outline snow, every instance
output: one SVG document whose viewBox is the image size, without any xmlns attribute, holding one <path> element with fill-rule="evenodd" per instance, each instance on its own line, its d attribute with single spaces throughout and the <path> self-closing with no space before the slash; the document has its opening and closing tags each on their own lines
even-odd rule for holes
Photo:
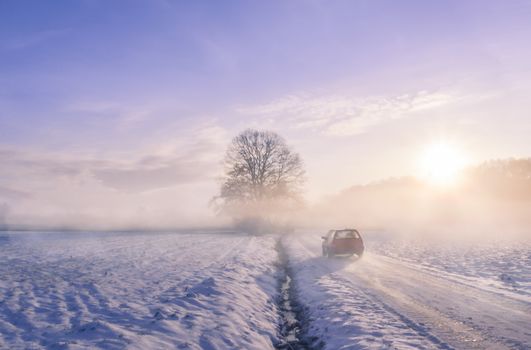
<svg viewBox="0 0 531 350">
<path fill-rule="evenodd" d="M 346 258 L 330 259 L 321 257 L 321 231 L 307 231 L 281 236 L 270 235 L 262 236 L 207 231 L 163 233 L 103 233 L 69 232 L 0 233 L 0 349 L 267 349 L 296 346 L 296 340 L 286 338 L 286 320 L 297 326 L 296 332 L 302 343 L 326 349 L 531 349 L 531 277 L 531 247 L 529 242 L 487 241 L 473 245 L 398 239 L 391 235 L 369 232 L 365 234 L 366 251 L 361 259 Z M 292 280 L 287 293 L 280 293 L 281 283 Z"/>
<path fill-rule="evenodd" d="M 420 268 L 425 272 L 444 277 L 453 281 L 502 294 L 506 297 L 529 301 L 531 296 L 531 242 L 527 241 L 495 240 L 490 239 L 478 242 L 461 241 L 455 242 L 403 239 L 393 240 L 380 238 L 368 241 L 370 251 L 398 260 L 410 266 Z"/>
<path fill-rule="evenodd" d="M 311 238 L 292 235 L 284 240 L 290 259 L 290 263 L 299 297 L 299 302 L 307 307 L 307 320 L 309 324 L 308 337 L 314 339 L 314 345 L 324 344 L 326 349 L 380 349 L 384 348 L 415 349 L 436 349 L 441 341 L 433 337 L 427 336 L 423 330 L 415 326 L 404 317 L 390 309 L 384 304 L 375 299 L 362 285 L 354 284 L 343 277 L 342 271 L 354 262 L 350 259 L 329 259 L 318 256 L 316 248 L 312 241 L 319 236 L 310 234 Z"/>
<path fill-rule="evenodd" d="M 495 244 L 489 248 L 485 245 L 474 248 L 464 257 L 459 258 L 459 252 L 437 244 L 402 244 L 389 239 L 372 239 L 370 234 L 365 237 L 367 249 L 361 260 L 320 258 L 320 232 L 306 232 L 284 238 L 298 292 L 300 303 L 306 307 L 308 323 L 307 337 L 324 342 L 326 349 L 354 348 L 445 349 L 449 348 L 464 349 L 525 349 L 531 347 L 531 334 L 528 329 L 531 322 L 531 300 L 525 288 L 530 269 L 529 258 L 531 250 L 521 243 L 501 249 Z M 494 277 L 504 271 L 522 287 L 515 291 L 503 285 L 490 285 Z M 513 258 L 521 261 L 512 262 Z"/>
<path fill-rule="evenodd" d="M 272 349 L 277 335 L 278 314 L 275 301 L 277 289 L 275 238 L 230 234 L 151 234 L 24 233 L 3 235 L 0 244 L 2 259 L 0 263 L 0 348 L 44 348 L 67 349 L 99 348 L 114 349 L 224 349 L 233 348 L 256 349 Z"/>
</svg>

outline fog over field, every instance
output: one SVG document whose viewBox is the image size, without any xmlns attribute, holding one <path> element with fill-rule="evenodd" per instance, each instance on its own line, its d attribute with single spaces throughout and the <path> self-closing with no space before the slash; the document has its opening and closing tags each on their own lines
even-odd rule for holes
<svg viewBox="0 0 531 350">
<path fill-rule="evenodd" d="M 20 153 L 16 156 L 4 153 L 4 174 L 26 192 L 5 187 L 1 188 L 0 224 L 5 228 L 20 229 L 42 228 L 55 229 L 98 230 L 113 229 L 118 230 L 199 228 L 222 227 L 231 228 L 234 223 L 230 216 L 217 212 L 210 201 L 218 191 L 222 172 L 223 144 L 219 139 L 219 159 L 213 159 L 213 155 L 204 156 L 204 162 L 198 154 L 193 160 L 165 160 L 164 156 L 147 156 L 134 162 L 120 162 L 71 159 L 57 161 L 30 154 Z M 307 199 L 297 205 L 292 214 L 279 219 L 295 227 L 358 227 L 364 229 L 388 230 L 398 234 L 462 236 L 530 239 L 527 229 L 530 223 L 531 211 L 530 175 L 531 159 L 512 160 L 484 162 L 464 169 L 454 184 L 444 186 L 434 185 L 422 177 L 407 176 L 388 178 L 362 185 L 356 185 L 312 199 Z M 246 215 L 252 217 L 270 209 L 245 207 Z M 202 147 L 194 144 L 193 148 L 214 147 L 206 141 Z M 185 172 L 197 172 L 196 177 Z"/>
<path fill-rule="evenodd" d="M 522 0 L 405 0 L 171 1 L 167 0 L 93 1 L 1 0 L 0 5 L 0 349 L 189 349 L 193 350 L 480 349 L 531 349 L 531 98 L 531 1 Z"/>
<path fill-rule="evenodd" d="M 363 186 L 354 186 L 326 199 L 310 209 L 310 216 L 302 219 L 308 224 L 323 227 L 337 225 L 349 226 L 353 222 L 367 229 L 388 230 L 400 235 L 436 238 L 449 241 L 461 238 L 469 240 L 500 239 L 530 239 L 528 228 L 531 223 L 530 173 L 528 174 L 531 164 L 529 160 L 491 161 L 477 167 L 471 168 L 462 175 L 461 183 L 449 188 L 435 188 L 419 179 L 408 177 L 389 179 Z M 525 165 L 525 171 L 520 174 L 512 168 L 518 167 L 518 163 Z"/>
<path fill-rule="evenodd" d="M 423 178 L 427 167 L 439 165 L 437 177 L 461 167 L 478 165 L 490 159 L 529 158 L 529 63 L 529 8 L 525 2 L 515 1 L 506 6 L 497 2 L 430 4 L 414 1 L 401 4 L 386 1 L 369 5 L 345 2 L 300 4 L 266 3 L 228 6 L 209 4 L 138 3 L 125 7 L 97 2 L 89 4 L 56 4 L 52 9 L 38 3 L 2 4 L 1 52 L 0 131 L 0 220 L 4 226 L 110 229 L 215 226 L 230 224 L 230 218 L 220 217 L 207 205 L 220 188 L 224 153 L 233 136 L 247 128 L 277 131 L 302 158 L 306 171 L 305 202 L 310 213 L 319 212 L 327 198 L 359 186 L 405 177 Z M 396 204 L 362 197 L 347 206 L 370 210 L 359 214 L 351 225 L 381 225 L 368 217 L 379 216 L 394 227 L 416 219 L 410 214 L 374 212 L 370 207 Z M 481 216 L 482 203 L 458 200 L 474 216 Z M 435 143 L 450 146 L 452 155 L 431 154 L 427 152 Z M 97 27 L 89 18 L 106 12 Z M 419 190 L 412 196 L 431 196 L 430 190 Z M 302 214 L 302 223 L 316 216 Z M 124 13 L 123 21 L 115 19 L 115 13 Z"/>
</svg>

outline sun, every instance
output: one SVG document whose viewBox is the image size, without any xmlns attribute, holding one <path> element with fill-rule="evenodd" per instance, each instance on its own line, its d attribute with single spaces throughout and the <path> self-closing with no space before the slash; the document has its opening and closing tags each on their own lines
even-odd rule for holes
<svg viewBox="0 0 531 350">
<path fill-rule="evenodd" d="M 450 186 L 454 185 L 458 182 L 459 176 L 463 169 L 466 163 L 465 155 L 454 145 L 447 142 L 439 142 L 428 146 L 424 151 L 421 158 L 421 177 L 431 184 L 439 186 Z"/>
</svg>

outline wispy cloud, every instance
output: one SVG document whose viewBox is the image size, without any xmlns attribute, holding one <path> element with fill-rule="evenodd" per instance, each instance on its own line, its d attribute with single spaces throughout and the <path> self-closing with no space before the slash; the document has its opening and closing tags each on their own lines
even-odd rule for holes
<svg viewBox="0 0 531 350">
<path fill-rule="evenodd" d="M 241 106 L 236 109 L 238 113 L 286 122 L 293 128 L 305 129 L 310 128 L 329 135 L 347 135 L 358 134 L 367 132 L 372 128 L 392 120 L 409 117 L 424 111 L 435 109 L 455 102 L 458 98 L 452 94 L 446 93 L 421 91 L 416 93 L 388 97 L 382 96 L 374 96 L 362 98 L 339 95 L 319 96 L 315 97 L 305 94 L 287 96 L 265 104 L 253 106 Z"/>
<path fill-rule="evenodd" d="M 0 186 L 0 200 L 6 200 L 15 199 L 15 200 L 29 198 L 32 196 L 29 193 L 15 189 L 3 187 Z"/>
<path fill-rule="evenodd" d="M 21 178 L 26 186 L 33 181 L 37 181 L 41 187 L 47 182 L 51 183 L 60 178 L 75 181 L 88 177 L 94 179 L 105 187 L 121 191 L 132 192 L 140 192 L 166 188 L 187 183 L 201 182 L 218 175 L 211 170 L 216 168 L 215 160 L 209 156 L 214 150 L 212 144 L 205 144 L 202 140 L 187 145 L 187 149 L 180 149 L 176 148 L 169 152 L 153 154 L 143 154 L 131 157 L 133 159 L 81 157 L 70 154 L 56 154 L 7 150 L 0 150 L 0 161 L 3 166 L 3 173 L 0 179 L 0 189 L 0 195 L 20 199 L 25 192 L 11 189 L 12 182 L 18 183 Z"/>
<path fill-rule="evenodd" d="M 45 223 L 59 226 L 64 219 L 69 224 L 109 224 L 122 226 L 151 223 L 156 227 L 163 222 L 169 225 L 187 225 L 200 215 L 209 217 L 208 201 L 216 192 L 216 181 L 222 170 L 221 161 L 227 137 L 225 129 L 210 123 L 186 130 L 178 135 L 146 146 L 137 151 L 101 154 L 97 151 L 74 151 L 66 150 L 59 152 L 0 147 L 0 163 L 2 167 L 0 174 L 0 204 L 5 210 L 1 219 L 9 223 L 26 222 Z M 78 217 L 92 218 L 87 221 L 76 221 Z M 175 207 L 186 206 L 176 213 Z M 142 217 L 137 214 L 141 208 Z"/>
<path fill-rule="evenodd" d="M 118 128 L 123 129 L 127 129 L 138 125 L 152 117 L 153 117 L 160 108 L 160 106 L 153 104 L 133 104 L 129 103 L 125 104 L 115 101 L 99 100 L 97 101 L 79 101 L 68 105 L 63 108 L 66 112 L 78 114 L 85 114 L 91 117 L 104 117 L 107 119 L 111 118 L 115 121 Z"/>
<path fill-rule="evenodd" d="M 2 45 L 0 45 L 0 49 L 7 51 L 19 50 L 34 46 L 43 43 L 47 41 L 61 36 L 67 33 L 71 29 L 49 29 L 35 32 L 25 35 L 18 36 L 12 37 L 7 40 L 6 39 Z"/>
</svg>

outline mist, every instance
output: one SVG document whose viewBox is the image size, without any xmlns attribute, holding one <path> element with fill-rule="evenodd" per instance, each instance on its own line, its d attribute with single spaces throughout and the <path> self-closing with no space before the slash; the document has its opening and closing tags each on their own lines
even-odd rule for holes
<svg viewBox="0 0 531 350">
<path fill-rule="evenodd" d="M 220 184 L 214 176 L 198 177 L 193 181 L 175 176 L 177 183 L 165 184 L 171 177 L 171 170 L 163 169 L 164 180 L 159 187 L 160 174 L 152 168 L 140 168 L 132 178 L 121 168 L 112 174 L 112 184 L 121 184 L 114 188 L 109 188 L 109 178 L 102 181 L 97 178 L 100 168 L 96 168 L 94 175 L 87 174 L 87 170 L 69 173 L 66 166 L 60 176 L 49 174 L 49 170 L 41 170 L 37 173 L 40 178 L 29 176 L 17 183 L 29 186 L 14 188 L 3 187 L 0 193 L 0 227 L 11 229 L 138 230 L 163 230 L 168 229 L 222 227 L 253 231 L 289 231 L 296 228 L 318 228 L 324 231 L 333 228 L 353 227 L 363 231 L 384 231 L 398 237 L 418 237 L 443 240 L 514 239 L 530 239 L 528 229 L 531 224 L 531 188 L 529 173 L 531 161 L 527 159 L 508 159 L 490 161 L 465 169 L 458 183 L 446 187 L 436 186 L 413 176 L 392 178 L 361 185 L 355 185 L 312 202 L 276 199 L 250 205 L 232 207 L 230 211 L 219 212 L 208 203 Z M 219 173 L 220 165 L 213 162 L 191 170 L 189 163 L 186 172 L 200 172 Z M 132 188 L 125 188 L 131 181 L 135 183 Z M 106 165 L 107 174 L 111 173 L 110 166 Z M 156 173 L 155 180 L 149 178 L 152 173 Z M 27 161 L 24 171 L 29 174 Z"/>
<path fill-rule="evenodd" d="M 529 175 L 525 172 L 516 173 L 515 168 L 522 164 L 530 165 L 529 159 L 521 160 L 510 159 L 487 162 L 475 167 L 468 168 L 462 175 L 461 181 L 453 186 L 445 187 L 435 186 L 415 177 L 393 178 L 364 185 L 354 186 L 334 195 L 329 196 L 310 208 L 301 218 L 302 225 L 329 228 L 353 227 L 369 231 L 384 231 L 399 237 L 420 237 L 425 239 L 448 240 L 515 239 L 531 239 L 528 229 L 531 223 L 531 203 Z"/>
</svg>

